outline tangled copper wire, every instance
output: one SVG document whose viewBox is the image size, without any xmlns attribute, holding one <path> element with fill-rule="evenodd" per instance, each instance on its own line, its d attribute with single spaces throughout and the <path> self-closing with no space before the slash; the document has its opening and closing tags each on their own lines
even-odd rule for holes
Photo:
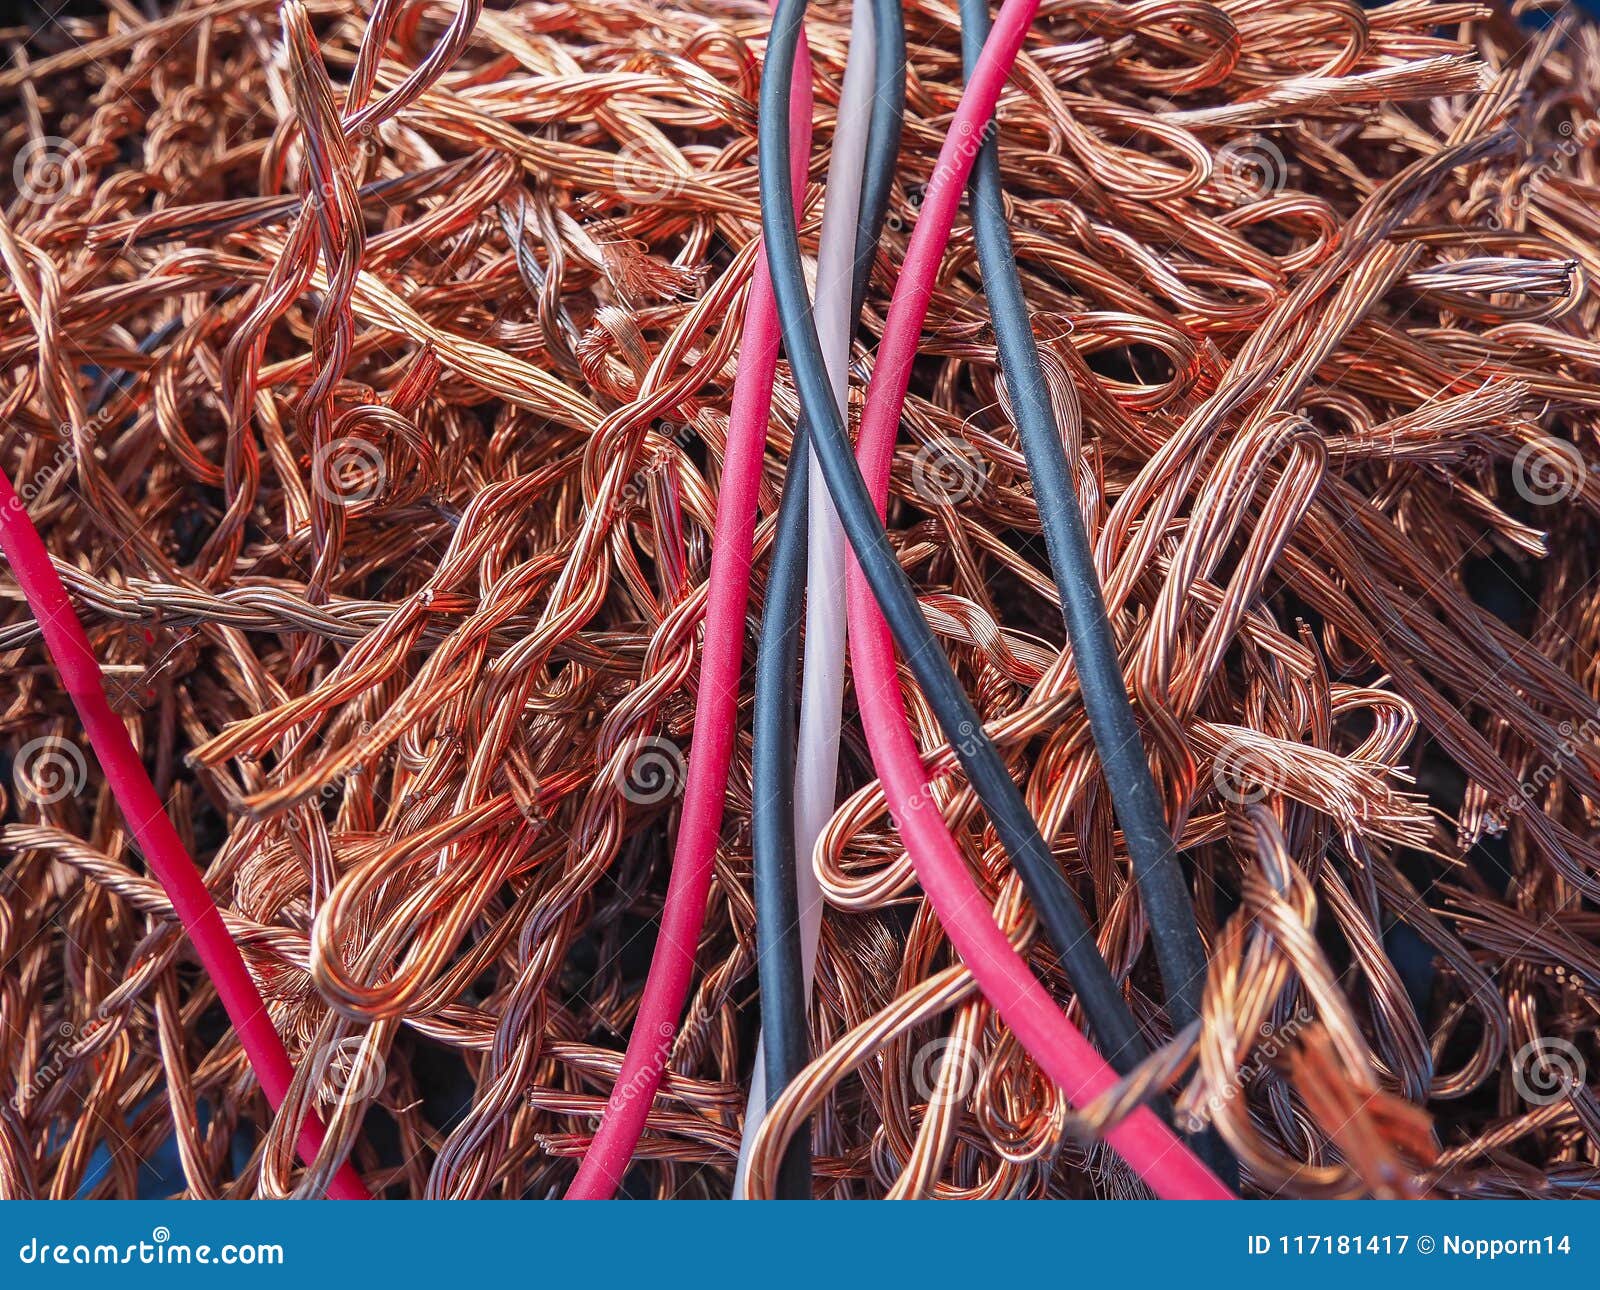
<svg viewBox="0 0 1600 1290">
<path fill-rule="evenodd" d="M 0 457 L 48 542 L 156 781 L 264 991 L 299 1072 L 283 1113 L 270 1115 L 161 890 L 144 872 L 11 581 L 3 582 L 7 801 L 0 925 L 0 1195 L 316 1195 L 345 1151 L 385 1196 L 544 1196 L 564 1189 L 618 1070 L 666 884 L 740 320 L 756 252 L 755 98 L 768 14 L 748 3 L 189 0 L 158 15 L 112 0 L 102 13 L 0 31 L 6 200 L 0 226 Z M 841 805 L 814 858 L 828 897 L 808 1069 L 762 1131 L 750 1185 L 762 1194 L 792 1125 L 812 1113 L 819 1196 L 1136 1195 L 1093 1129 L 1165 1087 L 1179 1116 L 1218 1125 L 1255 1195 L 1600 1195 L 1600 1108 L 1586 1078 L 1600 996 L 1600 597 L 1595 594 L 1600 392 L 1600 31 L 1571 12 L 1441 0 L 1047 0 L 999 114 L 1012 229 L 1137 708 L 1195 886 L 1212 962 L 1202 1027 L 1172 1037 L 1064 642 L 1033 498 L 1000 383 L 969 227 L 958 221 L 904 420 L 889 525 L 931 621 L 1011 763 L 1158 1051 L 1114 1098 L 1074 1113 L 999 1023 L 946 943 L 891 826 L 848 700 Z M 728 1195 L 756 1033 L 748 720 L 742 723 L 695 994 L 628 1186 L 641 1195 Z M 915 0 L 904 155 L 862 339 L 874 340 L 961 78 L 955 6 Z M 988 824 L 908 675 L 905 685 L 943 810 L 1002 919 L 1064 1002 L 1070 997 Z M 809 239 L 846 50 L 847 12 L 820 2 L 808 22 L 818 93 Z M 756 615 L 796 404 L 782 371 L 770 436 L 752 611 Z M 314 1107 L 331 1129 L 316 1168 L 295 1161 L 295 1124 Z M 145 1163 L 167 1151 L 180 1169 L 157 1187 Z M 857 409 L 873 346 L 857 347 Z"/>
</svg>

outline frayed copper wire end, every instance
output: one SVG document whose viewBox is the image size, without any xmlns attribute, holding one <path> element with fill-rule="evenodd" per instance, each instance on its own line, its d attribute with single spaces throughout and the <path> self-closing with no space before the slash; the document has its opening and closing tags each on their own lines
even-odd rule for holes
<svg viewBox="0 0 1600 1290">
<path fill-rule="evenodd" d="M 145 877 L 19 607 L 0 624 L 11 689 L 0 730 L 11 763 L 0 909 L 0 1196 L 75 1196 L 100 1145 L 115 1146 L 92 1195 L 135 1195 L 135 1161 L 174 1145 L 188 1196 L 317 1194 L 345 1151 L 391 1196 L 532 1196 L 561 1190 L 615 1081 L 667 872 L 741 311 L 757 250 L 753 106 L 767 18 L 757 7 L 580 0 L 510 6 L 227 0 L 141 20 L 129 5 L 9 40 L 0 89 L 6 204 L 0 223 L 0 456 L 54 553 L 127 718 L 298 1062 L 283 1113 L 269 1117 L 158 886 Z M 1561 11 L 1535 35 L 1481 3 L 1072 2 L 1048 6 L 1001 106 L 1001 166 L 1042 356 L 1157 775 L 1192 872 L 1212 961 L 1202 1026 L 1165 1032 L 1142 917 L 1092 750 L 966 228 L 958 225 L 905 416 L 889 525 L 930 617 L 1080 892 L 1155 1052 L 1104 1099 L 1069 1108 L 978 996 L 920 895 L 853 724 L 846 727 L 841 804 L 813 859 L 828 898 L 808 1068 L 762 1126 L 747 1186 L 764 1195 L 787 1137 L 810 1115 L 821 1196 L 1133 1195 L 1137 1188 L 1095 1135 L 1158 1095 L 1184 1128 L 1216 1125 L 1256 1195 L 1600 1195 L 1600 1110 L 1588 1081 L 1600 974 L 1600 851 L 1600 597 L 1595 596 L 1600 325 L 1600 34 Z M 727 1194 L 753 1050 L 748 741 L 739 742 L 698 987 L 640 1148 L 640 1177 L 658 1195 Z M 962 77 L 948 10 L 912 3 L 905 155 L 866 313 L 874 334 Z M 997 841 L 907 677 L 938 800 L 1009 933 L 1072 1008 Z M 843 14 L 819 3 L 809 23 L 825 147 L 846 45 Z M 780 378 L 763 512 L 771 519 L 797 406 Z M 298 1167 L 294 1126 L 313 1107 L 329 1126 L 323 1160 Z M 1478 594 L 1492 567 L 1514 573 L 1498 617 Z M 757 611 L 771 523 L 757 529 Z"/>
</svg>

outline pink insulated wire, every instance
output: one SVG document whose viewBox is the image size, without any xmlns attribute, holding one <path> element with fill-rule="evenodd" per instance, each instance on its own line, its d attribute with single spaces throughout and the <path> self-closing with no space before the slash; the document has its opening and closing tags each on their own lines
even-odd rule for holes
<svg viewBox="0 0 1600 1290">
<path fill-rule="evenodd" d="M 737 713 L 757 503 L 781 335 L 766 258 L 758 249 L 740 345 L 714 533 L 702 657 L 687 778 L 671 874 L 655 950 L 619 1075 L 567 1199 L 611 1199 L 629 1165 L 662 1077 L 692 981 L 695 952 L 703 924 L 722 821 Z M 809 56 L 802 44 L 795 61 L 800 74 L 790 119 L 796 201 L 802 200 L 811 135 L 812 100 Z"/>
<path fill-rule="evenodd" d="M 852 559 L 848 577 L 849 640 L 857 696 L 873 762 L 919 878 L 953 944 L 988 999 L 1027 1050 L 1074 1104 L 1081 1105 L 1115 1084 L 1115 1074 L 1080 1031 L 1059 1010 L 995 922 L 927 788 L 927 776 L 904 707 L 889 628 L 858 565 Z M 962 192 L 1001 91 L 1020 50 L 1040 0 L 1006 0 L 959 105 L 925 197 L 894 294 L 865 407 L 856 455 L 881 517 L 886 511 L 891 458 L 922 326 Z M 1107 1140 L 1156 1193 L 1164 1198 L 1225 1199 L 1232 1195 L 1153 1112 L 1143 1107 L 1107 1133 Z"/>
<path fill-rule="evenodd" d="M 116 801 L 149 867 L 167 894 L 217 993 L 274 1112 L 281 1106 L 295 1072 L 255 984 L 199 872 L 178 835 L 123 724 L 105 698 L 100 667 L 41 538 L 7 476 L 0 471 L 0 547 L 43 634 L 46 648 L 78 713 Z M 301 1125 L 295 1146 L 307 1164 L 314 1160 L 324 1141 L 324 1125 L 312 1112 Z M 328 1187 L 334 1199 L 366 1199 L 370 1196 L 354 1168 L 346 1161 Z"/>
</svg>

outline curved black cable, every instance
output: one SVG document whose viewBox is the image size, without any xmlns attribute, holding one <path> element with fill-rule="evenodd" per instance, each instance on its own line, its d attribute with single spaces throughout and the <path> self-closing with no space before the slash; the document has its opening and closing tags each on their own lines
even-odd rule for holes
<svg viewBox="0 0 1600 1290">
<path fill-rule="evenodd" d="M 764 1067 L 769 1107 L 810 1059 L 797 891 L 794 819 L 796 674 L 807 574 L 807 519 L 810 436 L 803 416 L 793 438 L 779 510 L 757 656 L 753 728 L 753 869 Z M 852 317 L 859 317 L 888 206 L 904 108 L 904 16 L 895 0 L 873 0 L 876 48 L 873 104 L 869 124 L 852 272 Z M 781 1199 L 809 1199 L 812 1190 L 808 1124 L 793 1134 L 780 1166 L 774 1194 Z"/>
<path fill-rule="evenodd" d="M 808 486 L 808 434 L 802 417 L 795 431 L 781 499 L 758 647 L 754 704 L 752 764 L 752 848 L 761 1026 L 768 1107 L 810 1059 L 796 875 L 794 815 L 795 747 L 795 681 L 805 589 Z M 793 1134 L 781 1162 L 773 1193 L 780 1199 L 806 1199 L 811 1193 L 809 1121 Z"/>
<path fill-rule="evenodd" d="M 796 46 L 807 0 L 780 0 L 771 33 L 763 75 L 759 121 L 760 194 L 765 242 L 781 322 L 784 345 L 828 488 L 853 550 L 902 652 L 994 825 L 1061 960 L 1096 1035 L 1114 1068 L 1126 1073 L 1146 1051 L 1128 1007 L 1089 930 L 1081 907 L 1058 867 L 1022 797 L 920 611 L 916 596 L 893 550 L 858 467 L 834 400 L 820 349 L 801 264 L 789 173 L 788 114 Z"/>
<path fill-rule="evenodd" d="M 1208 965 L 1194 910 L 1129 699 L 1090 546 L 1040 359 L 1007 225 L 999 164 L 997 131 L 990 130 L 978 155 L 970 182 L 975 239 L 1001 367 L 1031 479 L 1091 731 L 1117 819 L 1123 830 L 1166 993 L 1166 1008 L 1172 1029 L 1179 1031 L 1198 1017 Z M 960 0 L 964 64 L 970 77 L 991 27 L 987 0 Z M 1236 1166 L 1217 1138 L 1207 1163 L 1236 1171 Z M 1222 1179 L 1236 1189 L 1237 1179 Z"/>
</svg>

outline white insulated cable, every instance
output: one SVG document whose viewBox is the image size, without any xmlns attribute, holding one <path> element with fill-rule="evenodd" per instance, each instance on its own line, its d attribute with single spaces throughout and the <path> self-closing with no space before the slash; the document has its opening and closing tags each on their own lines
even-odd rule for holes
<svg viewBox="0 0 1600 1290">
<path fill-rule="evenodd" d="M 795 786 L 795 867 L 806 1000 L 811 996 L 824 902 L 811 859 L 816 843 L 834 810 L 844 681 L 846 621 L 845 597 L 847 545 L 815 452 L 809 460 L 806 624 Z M 815 315 L 821 348 L 840 411 L 847 421 L 855 248 L 875 71 L 876 41 L 871 4 L 860 0 L 852 6 L 850 40 L 826 182 L 817 272 Z M 752 1141 L 764 1115 L 767 1100 L 763 1048 L 758 1043 L 734 1182 L 734 1197 L 741 1195 Z"/>
</svg>

